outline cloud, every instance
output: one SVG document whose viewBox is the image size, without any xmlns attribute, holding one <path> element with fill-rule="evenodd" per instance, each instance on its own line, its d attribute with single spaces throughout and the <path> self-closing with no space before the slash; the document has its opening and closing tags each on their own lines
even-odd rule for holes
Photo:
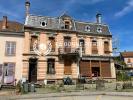
<svg viewBox="0 0 133 100">
<path fill-rule="evenodd" d="M 95 4 L 103 1 L 105 0 L 83 0 L 85 1 L 81 0 L 71 0 L 71 4 L 72 3 L 85 4 L 85 5 L 88 4 Z"/>
<path fill-rule="evenodd" d="M 121 17 L 132 11 L 133 11 L 133 0 L 129 0 L 131 1 L 128 1 L 127 5 L 120 11 L 115 14 L 116 17 Z"/>
</svg>

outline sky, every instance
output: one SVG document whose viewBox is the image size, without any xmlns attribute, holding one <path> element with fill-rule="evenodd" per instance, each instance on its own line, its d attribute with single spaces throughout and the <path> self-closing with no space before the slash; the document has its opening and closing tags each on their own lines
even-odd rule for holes
<svg viewBox="0 0 133 100">
<path fill-rule="evenodd" d="M 108 25 L 109 25 L 110 31 L 111 32 L 113 36 L 113 40 L 115 44 L 118 48 L 118 51 L 133 51 L 133 35 L 132 37 L 133 31 L 133 0 L 28 0 L 31 2 L 30 13 L 36 15 L 40 15 L 57 17 L 61 15 L 65 12 L 70 15 L 73 19 L 88 22 L 95 22 L 96 19 L 95 18 L 96 13 L 99 12 L 102 14 L 102 22 Z M 2 16 L 8 16 L 8 19 L 11 20 L 18 21 L 22 23 L 24 23 L 25 17 L 25 4 L 24 6 L 25 0 L 0 0 L 0 19 L 2 19 Z"/>
</svg>

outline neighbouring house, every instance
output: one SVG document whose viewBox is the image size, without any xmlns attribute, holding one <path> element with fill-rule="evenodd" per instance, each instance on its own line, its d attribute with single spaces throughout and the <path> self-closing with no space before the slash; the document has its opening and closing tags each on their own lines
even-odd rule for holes
<svg viewBox="0 0 133 100">
<path fill-rule="evenodd" d="M 124 69 L 132 73 L 133 76 L 133 51 L 123 51 L 125 52 L 121 52 L 120 55 L 120 59 L 125 62 L 126 66 Z"/>
<path fill-rule="evenodd" d="M 0 83 L 2 83 L 2 85 L 7 85 L 9 84 L 14 85 L 16 80 L 17 81 L 20 80 L 22 77 L 22 59 L 23 47 L 24 33 L 23 28 L 23 24 L 19 23 L 20 22 L 12 21 L 8 20 L 7 16 L 3 16 L 3 18 L 4 19 L 0 20 Z"/>
<path fill-rule="evenodd" d="M 81 76 L 90 79 L 97 77 L 101 77 L 105 79 L 112 80 L 116 79 L 115 69 L 113 60 L 112 49 L 112 35 L 110 31 L 109 30 L 108 25 L 102 23 L 102 15 L 97 13 L 96 18 L 96 22 L 84 22 L 75 20 L 70 16 L 66 14 L 62 14 L 61 16 L 57 17 L 51 17 L 45 16 L 33 15 L 29 13 L 30 4 L 27 0 L 26 5 L 26 18 L 24 27 L 25 33 L 24 43 L 23 62 L 23 74 L 22 72 L 23 78 L 24 78 L 30 82 L 45 82 L 43 81 L 52 82 L 57 82 L 63 79 L 64 78 L 69 77 L 73 79 L 74 80 L 78 79 Z M 47 44 L 49 40 L 51 44 L 50 49 L 51 47 L 51 52 L 45 52 L 46 47 L 49 51 L 48 45 Z M 43 52 L 40 51 L 42 50 Z"/>
</svg>

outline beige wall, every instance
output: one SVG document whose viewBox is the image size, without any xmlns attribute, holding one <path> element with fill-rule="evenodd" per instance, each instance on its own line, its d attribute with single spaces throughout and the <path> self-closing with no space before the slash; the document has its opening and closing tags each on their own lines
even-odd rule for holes
<svg viewBox="0 0 133 100">
<path fill-rule="evenodd" d="M 22 55 L 24 46 L 23 45 L 23 41 L 24 37 L 17 37 L 13 36 L 15 37 L 10 36 L 0 35 L 0 64 L 3 64 L 5 62 L 11 62 L 15 63 L 15 78 L 18 80 L 22 78 Z M 14 56 L 5 56 L 5 47 L 6 41 L 12 41 L 16 42 L 16 55 Z"/>
<path fill-rule="evenodd" d="M 110 45 L 109 50 L 110 48 L 110 53 L 112 50 L 112 41 L 111 37 L 109 38 L 104 37 L 100 36 L 94 36 L 82 35 L 78 36 L 76 33 L 70 34 L 63 33 L 59 32 L 54 35 L 55 39 L 55 41 L 63 47 L 64 37 L 65 36 L 70 36 L 71 38 L 71 42 L 73 42 L 73 44 L 79 44 L 79 39 L 83 38 L 84 39 L 86 44 L 87 44 L 85 48 L 85 53 L 86 55 L 90 55 L 92 54 L 91 45 L 92 38 L 97 38 L 98 54 L 98 55 L 102 55 L 107 56 L 107 53 L 106 55 L 105 53 L 104 55 L 104 41 L 108 41 Z M 46 62 L 49 57 L 45 56 L 46 57 L 39 57 L 38 55 L 38 59 L 42 61 L 40 62 L 38 62 L 37 77 L 38 80 L 41 80 L 49 78 L 50 79 L 60 79 L 64 77 L 65 77 L 64 72 L 64 64 L 59 62 L 58 57 L 53 56 L 53 59 L 54 57 L 56 61 L 55 64 L 56 74 L 54 75 L 48 75 L 46 74 L 47 68 L 47 62 Z M 25 38 L 24 42 L 25 44 L 24 49 L 24 53 L 26 54 L 30 54 L 30 48 L 29 50 L 30 44 L 30 34 L 29 32 L 25 32 Z M 23 62 L 23 77 L 27 78 L 28 80 L 28 67 L 29 69 L 28 61 L 31 56 L 23 56 L 23 60 L 25 60 L 25 62 Z M 73 63 L 71 67 L 72 69 L 72 73 L 71 77 L 74 78 L 78 78 L 79 70 L 78 72 L 79 68 L 79 67 L 77 63 Z M 45 32 L 40 32 L 39 39 L 39 43 L 46 43 L 48 39 L 49 35 L 50 37 L 49 33 Z M 111 68 L 112 78 L 115 78 L 115 71 L 114 66 L 112 61 L 111 64 Z M 56 50 L 54 54 L 58 54 L 58 49 L 56 45 Z M 73 45 L 70 47 L 74 48 L 77 48 L 77 45 Z M 111 52 L 108 56 L 110 56 L 113 54 Z M 50 58 L 52 57 L 51 55 Z"/>
<path fill-rule="evenodd" d="M 108 36 L 108 38 L 100 36 L 91 36 L 85 35 L 87 36 L 83 35 L 77 36 L 76 33 L 70 34 L 62 33 L 58 33 L 54 36 L 55 38 L 55 40 L 58 45 L 59 48 L 60 44 L 63 48 L 64 36 L 70 36 L 71 38 L 72 46 L 70 47 L 74 48 L 78 48 L 79 40 L 80 38 L 81 40 L 81 38 L 85 40 L 85 45 L 86 43 L 85 50 L 85 54 L 89 55 L 93 54 L 91 52 L 91 46 L 92 46 L 91 44 L 92 38 L 96 38 L 97 42 L 98 51 L 98 55 L 103 55 L 107 56 L 105 55 L 111 56 L 112 54 L 112 40 L 111 36 L 110 39 Z M 24 42 L 25 44 L 24 49 L 24 53 L 29 53 L 30 51 L 29 52 L 30 42 L 30 38 L 31 40 L 29 32 L 25 32 L 25 38 Z M 48 41 L 48 37 L 51 36 L 46 33 L 48 32 L 41 32 L 39 36 L 39 43 L 45 43 Z M 108 41 L 109 43 L 109 48 L 110 54 L 105 54 L 104 51 L 104 41 Z M 55 54 L 59 53 L 58 52 L 58 49 L 56 45 L 56 50 Z"/>
<path fill-rule="evenodd" d="M 128 67 L 133 67 L 133 57 L 129 57 L 129 58 L 124 58 L 124 60 Z M 128 64 L 128 59 L 130 59 L 131 62 L 129 63 Z"/>
</svg>

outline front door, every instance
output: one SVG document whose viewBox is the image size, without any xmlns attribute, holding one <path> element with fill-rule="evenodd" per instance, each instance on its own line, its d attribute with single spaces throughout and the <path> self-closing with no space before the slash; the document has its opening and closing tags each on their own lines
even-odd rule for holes
<svg viewBox="0 0 133 100">
<path fill-rule="evenodd" d="M 29 82 L 37 82 L 37 59 L 30 59 L 29 62 Z"/>
<path fill-rule="evenodd" d="M 92 67 L 92 77 L 96 77 L 100 76 L 100 67 Z"/>
</svg>

